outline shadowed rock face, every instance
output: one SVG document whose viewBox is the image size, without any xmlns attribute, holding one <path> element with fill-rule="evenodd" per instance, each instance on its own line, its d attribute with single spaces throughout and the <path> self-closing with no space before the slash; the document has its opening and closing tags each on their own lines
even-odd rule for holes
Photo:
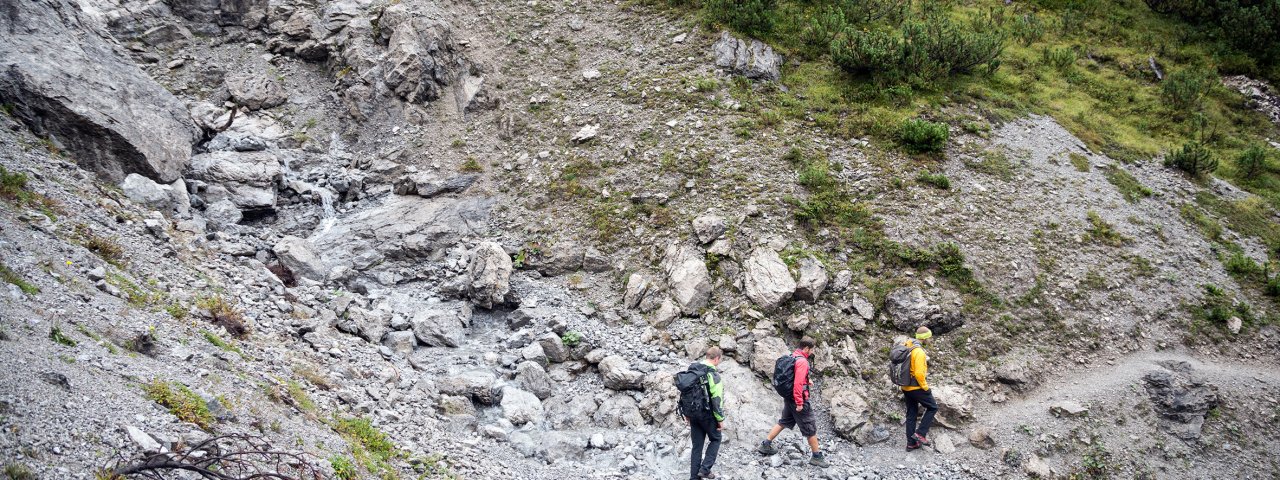
<svg viewBox="0 0 1280 480">
<path fill-rule="evenodd" d="M 118 184 L 130 173 L 136 173 L 166 184 L 178 179 L 191 154 L 191 146 L 197 141 L 197 131 L 181 102 L 132 63 L 116 54 L 99 25 L 73 3 L 65 0 L 8 0 L 1 5 L 0 26 L 6 41 L 0 43 L 0 102 L 13 106 L 13 114 L 39 135 L 48 138 L 53 145 L 65 151 L 81 165 Z"/>
</svg>

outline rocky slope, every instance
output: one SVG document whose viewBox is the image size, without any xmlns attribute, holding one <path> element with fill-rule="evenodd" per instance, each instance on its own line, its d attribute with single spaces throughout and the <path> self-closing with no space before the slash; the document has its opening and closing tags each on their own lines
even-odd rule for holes
<svg viewBox="0 0 1280 480">
<path fill-rule="evenodd" d="M 94 478 L 96 470 L 137 464 L 147 452 L 184 450 L 215 434 L 252 434 L 327 474 L 348 478 L 682 478 L 688 451 L 670 377 L 712 343 L 724 347 L 729 419 L 719 470 L 725 478 L 1274 477 L 1280 377 L 1271 368 L 1280 338 L 1261 301 L 1224 271 L 1210 242 L 1183 212 L 1199 195 L 1248 196 L 1226 184 L 1199 185 L 1155 164 L 1122 164 L 1087 150 L 1050 118 L 1031 117 L 996 126 L 989 138 L 963 134 L 936 166 L 952 180 L 947 191 L 903 182 L 928 165 L 858 139 L 843 139 L 791 122 L 742 132 L 743 103 L 772 88 L 784 61 L 767 48 L 635 5 L 401 1 L 176 1 L 40 0 L 8 6 L 0 55 L 0 162 L 9 176 L 0 205 L 0 250 L 7 284 L 0 306 L 0 461 L 12 478 Z M 793 146 L 824 154 L 840 184 L 874 210 L 890 240 L 922 249 L 953 243 L 991 302 L 938 268 L 868 262 L 830 230 L 813 231 L 795 220 L 793 198 L 808 196 L 785 153 Z M 820 473 L 807 466 L 798 434 L 783 434 L 784 453 L 764 459 L 751 451 L 773 422 L 781 401 L 764 384 L 774 359 L 806 332 L 821 339 L 817 395 L 820 435 L 834 465 Z M 901 451 L 901 409 L 881 365 L 892 338 L 924 322 L 940 332 L 930 367 L 943 410 L 936 451 Z M 1190 308 L 1206 301 L 1204 284 L 1216 284 L 1227 298 L 1256 299 L 1250 319 L 1201 326 Z M 1119 170 L 1151 190 L 1132 202 L 1109 181 Z M 1265 261 L 1260 240 L 1226 228 L 1223 235 Z"/>
</svg>

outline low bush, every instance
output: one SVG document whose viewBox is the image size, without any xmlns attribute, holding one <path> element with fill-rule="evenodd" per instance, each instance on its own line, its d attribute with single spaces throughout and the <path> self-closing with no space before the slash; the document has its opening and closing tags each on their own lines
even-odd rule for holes
<svg viewBox="0 0 1280 480">
<path fill-rule="evenodd" d="M 759 37 L 772 31 L 774 24 L 773 16 L 777 1 L 773 0 L 705 0 L 704 9 L 709 21 L 728 26 L 733 29 L 751 36 Z"/>
<path fill-rule="evenodd" d="M 72 347 L 77 346 L 77 342 L 69 337 L 57 326 L 53 326 L 50 330 L 49 337 L 54 342 L 65 346 Z"/>
<path fill-rule="evenodd" d="M 979 31 L 957 24 L 939 16 L 923 20 L 905 21 L 897 32 L 887 32 L 878 30 L 866 31 L 847 26 L 830 45 L 832 60 L 845 71 L 856 74 L 870 74 L 879 81 L 889 83 L 901 83 L 906 82 L 926 84 L 948 76 L 972 72 L 981 67 L 988 72 L 994 72 L 999 66 L 999 57 L 1003 50 L 1005 37 L 998 29 Z"/>
<path fill-rule="evenodd" d="M 1164 160 L 1165 165 L 1179 169 L 1195 177 L 1201 177 L 1216 170 L 1218 166 L 1218 161 L 1208 149 L 1202 143 L 1195 141 L 1189 141 L 1183 145 L 1181 149 L 1169 153 Z"/>
<path fill-rule="evenodd" d="M 1266 170 L 1267 150 L 1264 146 L 1254 144 L 1248 147 L 1237 156 L 1235 160 L 1235 165 L 1240 176 L 1246 179 L 1251 179 L 1262 173 Z"/>
<path fill-rule="evenodd" d="M 936 188 L 944 190 L 949 190 L 950 184 L 948 177 L 940 173 L 932 173 L 925 171 L 921 171 L 917 177 L 917 181 L 923 184 L 929 185 Z"/>
<path fill-rule="evenodd" d="M 899 138 L 903 145 L 912 153 L 920 153 L 941 151 L 945 146 L 949 138 L 949 133 L 947 125 L 943 123 L 936 123 L 921 119 L 907 119 L 901 126 Z"/>
<path fill-rule="evenodd" d="M 1194 67 L 1184 69 L 1171 73 L 1161 84 L 1162 95 L 1169 104 L 1176 108 L 1185 112 L 1197 111 L 1201 108 L 1203 99 L 1218 81 L 1216 73 Z"/>
<path fill-rule="evenodd" d="M 248 336 L 249 330 L 241 310 L 221 295 L 215 295 L 197 300 L 196 306 L 206 312 L 210 318 L 211 323 L 222 328 L 234 337 L 242 339 Z"/>
</svg>

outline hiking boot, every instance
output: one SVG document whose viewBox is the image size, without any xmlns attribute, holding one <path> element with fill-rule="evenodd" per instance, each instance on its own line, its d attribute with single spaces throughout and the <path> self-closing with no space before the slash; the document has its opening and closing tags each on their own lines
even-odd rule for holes
<svg viewBox="0 0 1280 480">
<path fill-rule="evenodd" d="M 906 450 L 908 451 L 912 451 L 921 448 L 922 445 L 920 443 L 913 440 L 914 441 L 909 441 L 906 446 Z"/>
<path fill-rule="evenodd" d="M 773 446 L 771 441 L 766 440 L 761 443 L 757 450 L 757 452 L 763 455 L 770 456 L 778 453 L 778 450 Z"/>
<path fill-rule="evenodd" d="M 717 477 L 715 474 L 709 471 L 701 471 L 698 476 L 702 479 L 716 479 Z"/>
<path fill-rule="evenodd" d="M 924 436 L 917 433 L 913 435 L 913 440 L 924 446 L 932 446 L 932 442 Z"/>
<path fill-rule="evenodd" d="M 821 468 L 825 468 L 829 466 L 829 462 L 826 460 L 825 455 L 821 452 L 814 452 L 809 462 L 811 465 L 816 466 Z"/>
</svg>

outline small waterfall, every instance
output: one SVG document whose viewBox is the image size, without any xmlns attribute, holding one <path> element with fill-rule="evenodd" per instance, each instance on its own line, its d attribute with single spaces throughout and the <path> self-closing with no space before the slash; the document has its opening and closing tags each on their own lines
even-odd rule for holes
<svg viewBox="0 0 1280 480">
<path fill-rule="evenodd" d="M 315 190 L 320 198 L 322 207 L 322 212 L 321 229 L 322 233 L 327 232 L 336 224 L 336 213 L 333 204 L 333 192 L 327 188 L 321 187 L 317 187 Z"/>
</svg>

